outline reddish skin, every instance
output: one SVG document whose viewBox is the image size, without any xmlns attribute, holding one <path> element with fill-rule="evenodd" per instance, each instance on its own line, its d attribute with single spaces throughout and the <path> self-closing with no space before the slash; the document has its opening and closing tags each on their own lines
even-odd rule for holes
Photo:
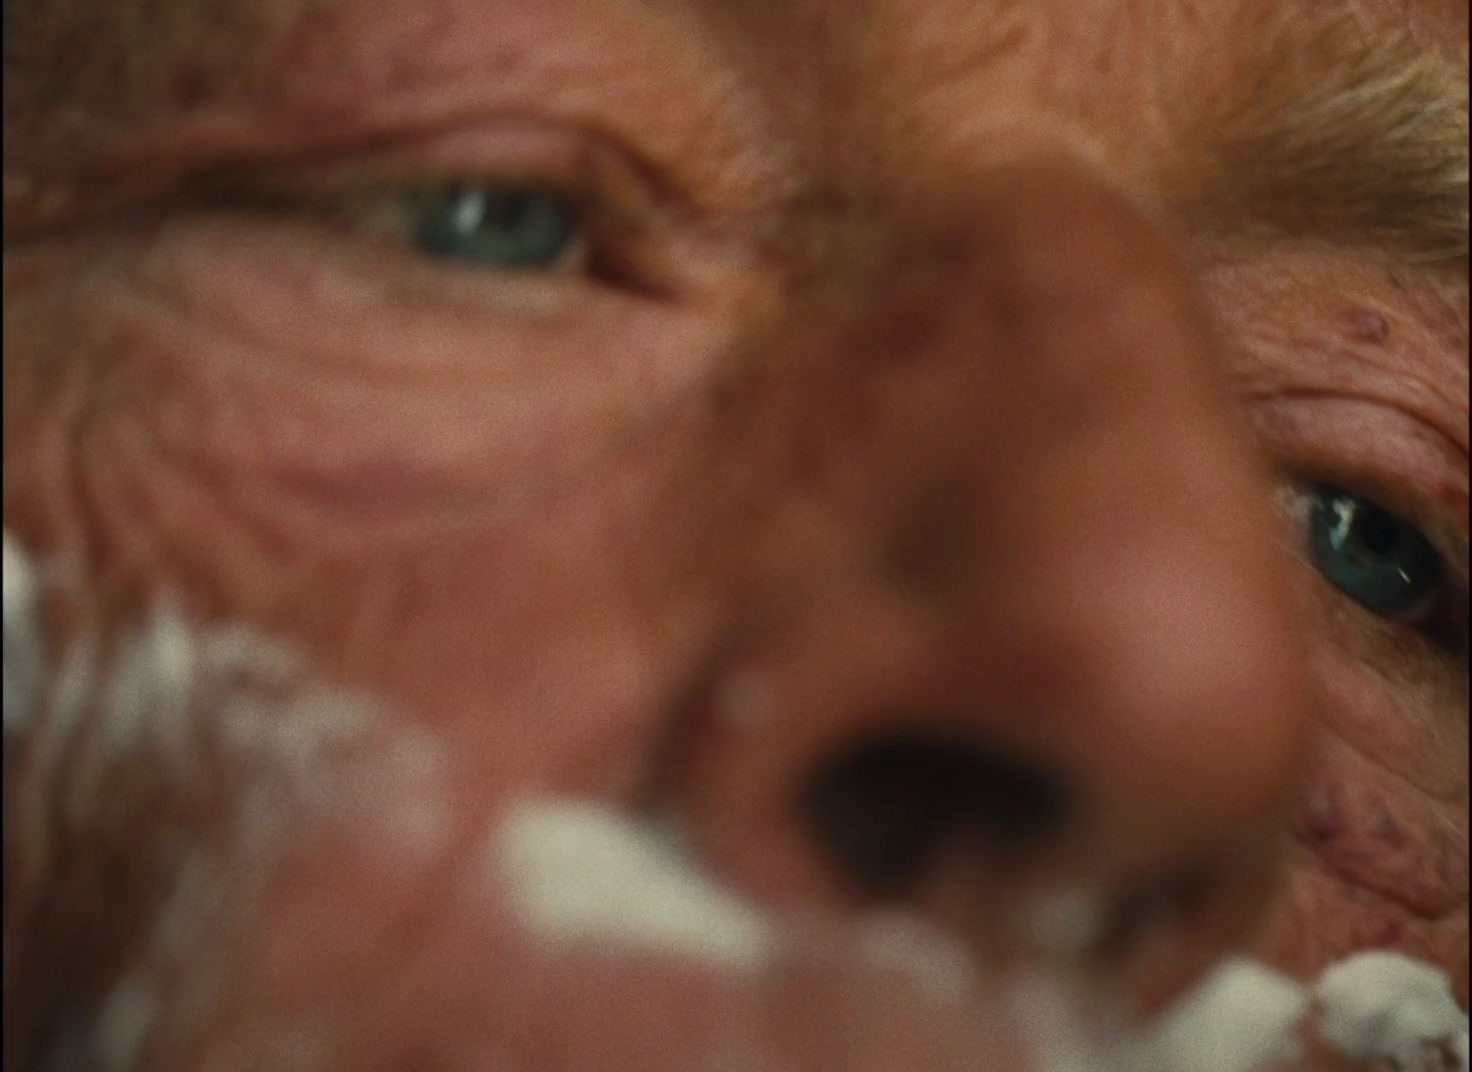
<svg viewBox="0 0 1472 1072">
<path fill-rule="evenodd" d="M 1041 54 L 950 32 L 949 0 L 877 3 L 871 22 L 818 23 L 826 5 L 593 4 L 477 3 L 341 0 L 248 53 L 270 76 L 261 108 L 202 88 L 197 71 L 168 91 L 201 113 L 179 120 L 164 101 L 76 148 L 75 226 L 12 236 L 5 253 L 5 523 L 34 551 L 81 567 L 93 594 L 55 611 L 58 640 L 84 623 L 119 624 L 163 588 L 181 593 L 199 622 L 244 622 L 296 643 L 335 679 L 379 693 L 449 745 L 456 831 L 446 852 L 410 867 L 360 836 L 332 832 L 291 845 L 233 976 L 235 1012 L 167 1056 L 181 1064 L 336 993 L 356 1003 L 331 1015 L 339 1068 L 393 1067 L 491 1023 L 525 1059 L 546 1055 L 548 1022 L 576 1055 L 608 1035 L 592 984 L 498 1023 L 529 986 L 514 936 L 450 883 L 474 840 L 518 794 L 555 791 L 680 812 L 710 867 L 753 896 L 781 904 L 850 904 L 857 898 L 794 819 L 791 803 L 811 769 L 868 728 L 939 727 L 1039 756 L 1073 785 L 1088 814 L 1021 873 L 984 881 L 958 861 L 909 903 L 989 949 L 997 909 L 1051 879 L 1118 885 L 1204 862 L 1214 878 L 1199 924 L 1114 968 L 1142 1005 L 1162 1001 L 1228 948 L 1244 946 L 1303 977 L 1358 947 L 1393 946 L 1444 965 L 1467 1002 L 1467 707 L 1465 658 L 1378 622 L 1293 562 L 1267 503 L 1282 472 L 1345 480 L 1467 530 L 1466 278 L 1400 268 L 1365 250 L 1254 248 L 1211 270 L 1159 209 L 1144 129 L 1155 4 L 1033 5 L 1021 41 L 1048 40 Z M 639 220 L 635 292 L 570 278 L 505 280 L 280 217 L 232 217 L 183 202 L 169 176 L 232 140 L 271 155 L 392 113 L 415 178 L 557 162 L 588 126 L 671 188 L 643 199 L 615 175 L 611 199 Z M 753 732 L 733 732 L 710 712 L 720 675 L 754 668 L 774 685 L 775 718 Z M 564 68 L 541 82 L 486 71 L 486 45 L 522 35 Z M 1465 10 L 1415 10 L 1414 30 L 1465 56 Z M 165 210 L 158 217 L 87 216 L 135 188 Z M 638 975 L 652 1003 L 700 983 Z M 644 73 L 626 82 L 577 67 L 585 61 Z M 28 948 L 13 970 L 41 972 L 48 950 Z M 774 202 L 791 203 L 773 234 L 757 229 Z M 1078 26 L 1125 27 L 1109 48 Z M 362 147 L 343 172 L 377 178 Z M 1202 40 L 1252 41 L 1200 24 Z M 489 102 L 511 91 L 516 122 Z"/>
</svg>

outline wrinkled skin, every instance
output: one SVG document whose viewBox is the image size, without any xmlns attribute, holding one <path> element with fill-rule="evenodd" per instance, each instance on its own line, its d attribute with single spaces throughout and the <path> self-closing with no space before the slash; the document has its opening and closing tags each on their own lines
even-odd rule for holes
<svg viewBox="0 0 1472 1072">
<path fill-rule="evenodd" d="M 1118 891 L 1161 876 L 1205 875 L 1190 922 L 1123 951 L 1106 968 L 1139 1007 L 1156 1008 L 1228 949 L 1244 949 L 1301 978 L 1361 947 L 1395 948 L 1442 965 L 1468 1001 L 1466 650 L 1361 609 L 1315 576 L 1273 495 L 1295 479 L 1334 479 L 1448 530 L 1465 579 L 1468 438 L 1466 269 L 1339 236 L 1215 234 L 1179 193 L 1191 136 L 1168 109 L 1216 55 L 1252 54 L 1262 11 L 1162 0 L 1036 3 L 1013 15 L 957 0 L 804 3 L 239 1 L 239 31 L 198 34 L 186 6 L 134 40 L 123 14 L 110 29 L 149 59 L 116 77 L 79 61 L 80 112 L 22 92 L 7 118 L 4 513 L 7 530 L 67 579 L 47 609 L 48 648 L 124 628 L 167 592 L 197 625 L 242 624 L 293 645 L 329 680 L 379 697 L 448 754 L 444 843 L 407 856 L 387 838 L 313 827 L 285 840 L 225 959 L 233 997 L 160 1052 L 160 1068 L 255 1045 L 305 1007 L 337 1048 L 323 1067 L 439 1067 L 470 1023 L 534 1068 L 548 1026 L 571 1041 L 545 1067 L 566 1067 L 668 999 L 669 979 L 630 973 L 621 1013 L 600 1005 L 591 968 L 506 1018 L 531 984 L 495 921 L 453 892 L 474 845 L 520 795 L 570 794 L 679 818 L 703 864 L 748 897 L 776 906 L 862 907 L 878 896 L 824 846 L 801 802 L 819 770 L 871 736 L 913 732 L 1025 759 L 1063 787 L 1069 806 L 1020 859 L 987 847 L 951 854 L 885 897 L 989 950 L 1006 945 L 1002 909 L 1057 883 Z M 108 990 L 185 851 L 150 828 L 209 843 L 214 813 L 186 809 L 147 762 L 118 761 L 119 811 L 81 822 L 28 895 L 10 873 L 14 781 L 7 776 L 6 1068 L 21 1068 L 53 1037 L 58 1007 Z M 559 183 L 592 145 L 591 192 L 616 268 L 516 276 L 443 262 L 328 221 L 334 195 L 483 173 Z M 1466 9 L 1370 5 L 1366 35 L 1397 28 L 1465 70 Z M 737 726 L 718 711 L 731 681 L 762 681 L 762 720 Z M 719 999 L 675 979 L 693 1023 Z"/>
</svg>

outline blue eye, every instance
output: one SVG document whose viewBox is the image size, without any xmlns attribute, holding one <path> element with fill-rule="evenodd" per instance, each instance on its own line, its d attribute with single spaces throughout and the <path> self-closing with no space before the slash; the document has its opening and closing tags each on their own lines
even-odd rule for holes
<svg viewBox="0 0 1472 1072">
<path fill-rule="evenodd" d="M 566 197 L 536 187 L 455 185 L 433 193 L 420 207 L 414 235 L 416 246 L 430 255 L 508 271 L 537 271 L 561 267 L 577 252 L 581 236 L 578 212 Z"/>
<path fill-rule="evenodd" d="M 1438 591 L 1443 575 L 1442 557 L 1418 529 L 1367 498 L 1324 484 L 1310 487 L 1309 550 L 1314 565 L 1330 584 L 1375 614 L 1388 619 L 1407 619 L 1426 609 Z"/>
</svg>

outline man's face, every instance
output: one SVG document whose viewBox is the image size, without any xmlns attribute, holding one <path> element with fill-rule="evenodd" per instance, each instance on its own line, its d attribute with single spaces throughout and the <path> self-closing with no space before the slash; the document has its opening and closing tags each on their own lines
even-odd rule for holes
<svg viewBox="0 0 1472 1072">
<path fill-rule="evenodd" d="M 1022 1068 L 1018 980 L 1045 976 L 1134 1023 L 1165 1008 L 1230 953 L 1307 982 L 1357 950 L 1393 950 L 1440 967 L 1468 1001 L 1466 10 L 1170 0 L 740 0 L 305 0 L 115 3 L 85 21 L 34 0 L 7 14 L 4 488 L 6 583 L 6 1068 L 100 1052 L 117 1067 L 367 1069 Z M 962 996 L 929 992 L 945 953 L 975 971 Z"/>
</svg>

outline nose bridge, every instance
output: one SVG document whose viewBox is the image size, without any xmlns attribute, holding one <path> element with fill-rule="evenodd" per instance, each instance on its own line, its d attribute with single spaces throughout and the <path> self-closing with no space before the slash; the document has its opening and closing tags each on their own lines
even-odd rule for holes
<svg viewBox="0 0 1472 1072">
<path fill-rule="evenodd" d="M 1040 510 L 1046 506 L 1038 481 L 1018 481 L 1019 473 L 1067 473 L 1054 490 L 1081 519 L 1114 487 L 1153 486 L 1166 507 L 1184 490 L 1201 500 L 1203 488 L 1230 482 L 1241 493 L 1244 456 L 1215 383 L 1213 334 L 1192 287 L 1190 272 L 1157 225 L 1116 191 L 1076 164 L 1044 162 L 989 175 L 960 194 L 933 198 L 921 218 L 899 221 L 878 267 L 854 343 L 831 356 L 837 362 L 893 368 L 878 389 L 901 397 L 881 435 L 899 469 L 937 473 L 920 485 L 950 494 L 949 509 L 996 532 L 1000 507 Z M 864 458 L 875 480 L 891 479 L 884 466 Z"/>
<path fill-rule="evenodd" d="M 810 379 L 797 378 L 790 434 L 830 519 L 830 529 L 806 540 L 811 558 L 858 557 L 870 584 L 908 587 L 931 604 L 955 636 L 986 634 L 997 619 L 1009 622 L 1008 635 L 985 647 L 1015 665 L 1019 646 L 1031 644 L 1034 663 L 1050 648 L 1083 664 L 1104 659 L 1122 673 L 1182 632 L 1202 641 L 1258 611 L 1277 569 L 1277 538 L 1265 513 L 1262 479 L 1216 378 L 1217 345 L 1187 267 L 1153 220 L 1086 168 L 1064 160 L 1043 160 L 992 173 L 951 192 L 917 196 L 886 219 L 877 256 L 867 257 L 793 337 L 792 358 L 817 370 Z M 1200 676 L 1206 667 L 1179 643 L 1151 674 Z M 1265 654 L 1218 644 L 1211 655 L 1217 665 Z M 833 574 L 804 560 L 791 591 Z M 791 542 L 777 538 L 772 569 L 792 568 Z M 974 648 L 960 653 L 972 665 L 989 661 Z"/>
<path fill-rule="evenodd" d="M 1217 343 L 1187 266 L 1154 221 L 1087 170 L 1065 163 L 1043 163 L 992 176 L 976 186 L 969 214 L 959 206 L 942 240 L 913 239 L 899 248 L 924 283 L 894 294 L 895 315 L 942 325 L 911 359 L 913 411 L 887 429 L 900 465 L 871 467 L 876 497 L 893 505 L 870 515 L 894 527 L 899 547 L 924 547 L 925 538 L 905 538 L 906 529 L 950 529 L 949 536 L 904 557 L 921 575 L 932 570 L 952 625 L 966 632 L 1006 618 L 1014 647 L 1052 648 L 1084 665 L 1102 658 L 1123 669 L 1139 659 L 1152 659 L 1155 682 L 1208 671 L 1172 634 L 1182 628 L 1202 641 L 1216 639 L 1211 658 L 1224 666 L 1245 654 L 1224 641 L 1241 621 L 1275 606 L 1276 538 L 1266 514 L 1262 472 L 1237 426 L 1217 377 Z M 892 490 L 896 484 L 920 489 L 909 501 Z M 1248 643 L 1253 660 L 1267 653 Z"/>
<path fill-rule="evenodd" d="M 785 381 L 787 409 L 768 425 L 791 440 L 784 446 L 837 511 L 862 514 L 871 527 L 906 526 L 944 513 L 951 533 L 962 523 L 994 543 L 1007 535 L 1009 521 L 1033 531 L 1028 513 L 1055 512 L 1098 523 L 1119 512 L 1099 509 L 1115 486 L 1156 490 L 1133 505 L 1154 508 L 1138 520 L 1158 526 L 1186 492 L 1197 507 L 1238 497 L 1224 512 L 1240 517 L 1252 471 L 1214 379 L 1214 340 L 1184 263 L 1153 219 L 1086 167 L 1062 158 L 1015 164 L 943 190 L 918 190 L 875 207 L 856 250 L 844 250 L 844 264 L 822 266 L 831 282 L 786 325 L 779 361 L 804 370 Z M 1020 481 L 1023 472 L 1070 474 L 1073 480 Z M 963 540 L 948 543 L 974 565 L 982 561 Z"/>
<path fill-rule="evenodd" d="M 949 691 L 926 705 L 964 710 L 971 725 L 1063 770 L 1103 829 L 1136 827 L 1151 807 L 1170 800 L 1183 828 L 1163 836 L 1189 841 L 1262 819 L 1288 785 L 1304 730 L 1296 640 L 1282 584 L 1279 538 L 1267 513 L 1263 473 L 1238 428 L 1217 377 L 1218 344 L 1188 268 L 1156 221 L 1088 170 L 1064 161 L 1045 161 L 994 174 L 969 189 L 938 244 L 945 256 L 927 258 L 925 237 L 899 247 L 934 284 L 894 295 L 910 305 L 901 315 L 946 325 L 911 362 L 930 426 L 892 429 L 928 454 L 877 480 L 920 487 L 910 474 L 932 468 L 928 502 L 890 493 L 895 542 L 935 610 L 926 676 Z M 946 531 L 931 541 L 905 533 Z"/>
</svg>

